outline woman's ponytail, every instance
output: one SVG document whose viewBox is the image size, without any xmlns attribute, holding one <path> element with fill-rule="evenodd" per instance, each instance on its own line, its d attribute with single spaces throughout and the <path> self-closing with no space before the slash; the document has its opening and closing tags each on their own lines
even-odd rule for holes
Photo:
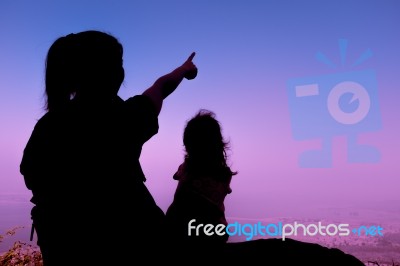
<svg viewBox="0 0 400 266">
<path fill-rule="evenodd" d="M 75 82 L 74 63 L 75 54 L 74 49 L 75 45 L 74 40 L 74 34 L 70 34 L 64 37 L 61 37 L 53 43 L 48 52 L 46 61 L 45 84 L 45 92 L 47 97 L 46 104 L 46 110 L 49 111 L 55 110 L 61 108 L 67 104 L 74 93 Z"/>
</svg>

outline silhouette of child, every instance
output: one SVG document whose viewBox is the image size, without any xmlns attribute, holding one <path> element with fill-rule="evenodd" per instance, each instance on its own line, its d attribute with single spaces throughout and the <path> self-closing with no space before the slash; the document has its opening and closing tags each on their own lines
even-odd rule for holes
<svg viewBox="0 0 400 266">
<path fill-rule="evenodd" d="M 107 33 L 96 31 L 86 31 L 58 38 L 51 46 L 47 54 L 45 79 L 47 102 L 45 115 L 39 119 L 25 148 L 20 168 L 27 187 L 32 191 L 33 196 L 31 200 L 35 205 L 31 213 L 34 226 L 45 265 L 125 265 L 127 258 L 124 254 L 135 251 L 135 257 L 143 256 L 146 250 L 157 251 L 157 244 L 162 245 L 160 241 L 154 242 L 154 238 L 159 238 L 160 232 L 157 228 L 163 226 L 165 217 L 163 211 L 159 208 L 143 182 L 145 178 L 139 160 L 143 144 L 158 132 L 158 116 L 164 99 L 176 89 L 184 78 L 193 79 L 197 74 L 197 68 L 192 62 L 195 52 L 180 66 L 171 72 L 157 79 L 153 85 L 142 93 L 124 101 L 117 94 L 124 79 L 123 58 L 123 48 L 116 38 Z M 94 255 L 86 255 L 88 249 L 97 250 Z M 79 260 L 70 253 L 81 254 Z"/>
<path fill-rule="evenodd" d="M 173 200 L 166 213 L 167 225 L 170 230 L 170 238 L 184 245 L 193 244 L 202 246 L 225 243 L 228 239 L 228 234 L 221 236 L 214 234 L 208 237 L 202 230 L 198 236 L 193 229 L 189 237 L 188 231 L 188 223 L 195 218 L 194 225 L 203 224 L 211 224 L 215 226 L 219 224 L 227 225 L 225 214 L 224 200 L 227 194 L 231 193 L 230 184 L 232 176 L 237 172 L 233 172 L 227 164 L 227 156 L 226 152 L 228 143 L 223 138 L 219 122 L 215 118 L 215 114 L 207 110 L 200 110 L 192 119 L 187 122 L 183 136 L 183 142 L 185 147 L 186 153 L 184 161 L 179 167 L 178 171 L 174 174 L 173 178 L 179 181 Z"/>
<path fill-rule="evenodd" d="M 222 137 L 220 124 L 215 118 L 215 114 L 206 110 L 200 110 L 186 125 L 183 138 L 186 153 L 184 161 L 179 167 L 173 178 L 179 181 L 173 200 L 166 213 L 166 224 L 169 235 L 168 239 L 171 243 L 166 247 L 171 254 L 178 254 L 173 257 L 173 262 L 178 265 L 194 261 L 196 265 L 228 265 L 243 262 L 247 265 L 257 265 L 263 262 L 269 265 L 349 265 L 360 266 L 364 264 L 353 256 L 345 253 L 338 249 L 325 247 L 317 244 L 298 241 L 288 238 L 283 241 L 279 238 L 270 238 L 238 242 L 227 242 L 228 234 L 218 235 L 213 230 L 211 235 L 207 235 L 204 229 L 207 224 L 217 225 L 221 224 L 228 225 L 225 216 L 224 200 L 227 194 L 231 193 L 230 183 L 232 176 L 236 174 L 227 164 L 227 143 Z M 189 223 L 194 220 L 192 225 L 199 228 L 197 236 L 197 229 L 189 229 Z"/>
</svg>

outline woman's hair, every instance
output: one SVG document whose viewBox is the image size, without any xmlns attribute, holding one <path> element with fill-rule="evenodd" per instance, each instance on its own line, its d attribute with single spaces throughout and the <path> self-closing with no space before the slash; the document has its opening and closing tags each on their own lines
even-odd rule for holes
<svg viewBox="0 0 400 266">
<path fill-rule="evenodd" d="M 217 178 L 226 179 L 234 175 L 238 172 L 233 172 L 227 164 L 227 153 L 229 143 L 223 139 L 219 122 L 215 118 L 215 114 L 212 112 L 207 110 L 201 109 L 194 117 L 187 122 L 184 132 L 183 141 L 186 150 L 185 161 L 187 171 L 192 175 L 199 175 L 206 174 L 215 176 Z"/>
<path fill-rule="evenodd" d="M 86 31 L 75 34 L 70 34 L 66 36 L 58 38 L 51 46 L 47 54 L 46 63 L 45 79 L 46 107 L 48 111 L 57 109 L 64 106 L 68 103 L 73 96 L 77 94 L 87 95 L 94 94 L 108 97 L 116 94 L 124 78 L 124 72 L 122 64 L 123 48 L 116 38 L 106 33 L 98 31 Z"/>
</svg>

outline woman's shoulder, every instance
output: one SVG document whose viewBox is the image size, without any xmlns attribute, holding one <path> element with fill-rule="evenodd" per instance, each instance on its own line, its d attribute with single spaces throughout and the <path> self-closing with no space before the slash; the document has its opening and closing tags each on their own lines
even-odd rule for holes
<svg viewBox="0 0 400 266">
<path fill-rule="evenodd" d="M 54 123 L 55 120 L 56 122 L 55 115 L 54 116 L 53 112 L 46 112 L 44 115 L 37 120 L 35 125 L 34 127 L 34 131 L 40 131 L 46 128 L 50 127 L 50 125 Z"/>
<path fill-rule="evenodd" d="M 145 95 L 136 95 L 132 97 L 131 97 L 124 101 L 124 111 L 125 109 L 127 115 L 132 116 L 136 118 L 140 121 L 150 121 L 154 124 L 157 119 L 158 121 L 158 114 L 155 107 L 153 103 L 149 97 Z"/>
<path fill-rule="evenodd" d="M 135 95 L 123 101 L 125 105 L 126 106 L 128 107 L 137 109 L 138 108 L 147 108 L 154 109 L 154 113 L 155 112 L 155 108 L 154 105 L 149 97 L 145 95 Z"/>
<path fill-rule="evenodd" d="M 178 169 L 173 176 L 173 179 L 176 180 L 183 180 L 186 176 L 186 165 L 187 164 L 183 163 L 179 165 Z"/>
</svg>

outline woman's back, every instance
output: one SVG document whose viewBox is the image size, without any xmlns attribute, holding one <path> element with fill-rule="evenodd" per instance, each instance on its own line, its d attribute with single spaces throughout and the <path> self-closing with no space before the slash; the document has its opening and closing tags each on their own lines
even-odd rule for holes
<svg viewBox="0 0 400 266">
<path fill-rule="evenodd" d="M 117 98 L 107 104 L 88 107 L 73 101 L 63 109 L 48 113 L 39 120 L 25 150 L 21 166 L 28 188 L 32 189 L 33 195 L 32 202 L 36 205 L 33 215 L 38 215 L 48 229 L 53 227 L 54 237 L 62 227 L 67 237 L 62 240 L 75 248 L 77 239 L 70 236 L 78 235 L 82 242 L 101 243 L 112 241 L 126 244 L 135 239 L 141 239 L 139 232 L 147 228 L 152 228 L 152 222 L 159 226 L 163 218 L 163 212 L 158 208 L 143 182 L 144 176 L 138 160 L 143 143 L 156 133 L 158 129 L 157 116 L 149 99 L 145 96 L 136 96 L 125 102 Z M 123 232 L 116 232 L 116 228 L 125 228 Z M 37 228 L 40 232 L 40 220 Z M 134 232 L 138 228 L 142 228 L 138 232 Z M 99 231 L 92 229 L 98 227 Z M 144 234 L 143 239 L 148 237 Z"/>
</svg>

